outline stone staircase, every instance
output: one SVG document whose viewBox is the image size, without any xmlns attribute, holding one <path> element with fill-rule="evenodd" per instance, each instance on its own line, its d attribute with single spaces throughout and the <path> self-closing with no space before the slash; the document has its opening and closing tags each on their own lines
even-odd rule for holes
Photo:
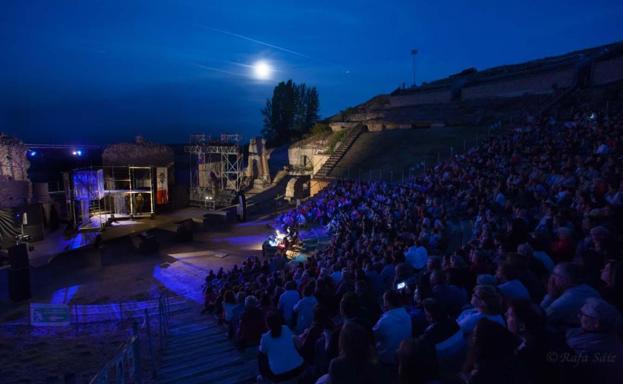
<svg viewBox="0 0 623 384">
<path fill-rule="evenodd" d="M 342 158 L 343 158 L 345 154 L 351 147 L 356 140 L 365 130 L 364 126 L 360 125 L 349 130 L 344 137 L 340 145 L 323 165 L 320 169 L 313 177 L 316 178 L 329 178 L 331 172 Z"/>
<path fill-rule="evenodd" d="M 226 329 L 218 324 L 213 317 L 198 314 L 199 309 L 197 305 L 197 310 L 183 319 L 171 319 L 171 324 L 165 347 L 162 354 L 158 377 L 158 382 L 162 384 L 193 383 L 223 384 L 228 383 L 254 383 L 257 375 L 257 364 L 255 350 L 248 350 L 245 354 L 235 347 L 232 340 L 228 338 Z"/>
</svg>

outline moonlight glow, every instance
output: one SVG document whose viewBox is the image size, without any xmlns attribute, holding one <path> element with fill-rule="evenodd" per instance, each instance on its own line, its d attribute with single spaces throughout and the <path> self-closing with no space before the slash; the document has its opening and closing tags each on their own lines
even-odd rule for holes
<svg viewBox="0 0 623 384">
<path fill-rule="evenodd" d="M 263 61 L 257 61 L 253 66 L 253 71 L 255 78 L 262 80 L 265 80 L 270 78 L 272 72 L 272 68 L 271 67 L 267 62 Z"/>
</svg>

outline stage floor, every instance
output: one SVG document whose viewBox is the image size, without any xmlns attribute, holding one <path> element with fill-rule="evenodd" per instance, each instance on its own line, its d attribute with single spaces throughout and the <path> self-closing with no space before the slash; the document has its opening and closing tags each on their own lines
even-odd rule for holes
<svg viewBox="0 0 623 384">
<path fill-rule="evenodd" d="M 152 219 L 148 218 L 136 219 L 132 222 L 128 221 L 123 221 L 115 225 L 107 227 L 104 231 L 100 232 L 96 231 L 82 231 L 70 237 L 66 236 L 63 229 L 59 229 L 46 235 L 44 240 L 30 244 L 34 249 L 29 252 L 29 258 L 31 266 L 35 267 L 39 267 L 48 263 L 57 255 L 77 250 L 93 244 L 99 232 L 102 237 L 102 241 L 112 240 L 118 238 L 140 233 L 147 230 L 157 228 L 171 231 L 175 231 L 175 222 L 181 220 L 191 218 L 201 222 L 206 211 L 204 209 L 191 207 L 179 210 L 169 213 L 165 213 L 157 215 Z"/>
</svg>

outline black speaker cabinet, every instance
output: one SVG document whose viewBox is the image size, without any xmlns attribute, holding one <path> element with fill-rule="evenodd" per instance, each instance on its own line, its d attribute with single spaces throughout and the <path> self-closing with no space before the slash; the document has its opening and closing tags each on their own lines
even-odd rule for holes
<svg viewBox="0 0 623 384">
<path fill-rule="evenodd" d="M 29 268 L 29 263 L 28 252 L 26 244 L 16 245 L 9 248 L 8 249 L 9 262 L 12 269 L 17 269 Z"/>
<path fill-rule="evenodd" d="M 18 302 L 30 299 L 31 297 L 30 274 L 30 268 L 24 268 L 18 269 L 10 268 L 8 272 L 9 294 L 11 301 Z"/>
</svg>

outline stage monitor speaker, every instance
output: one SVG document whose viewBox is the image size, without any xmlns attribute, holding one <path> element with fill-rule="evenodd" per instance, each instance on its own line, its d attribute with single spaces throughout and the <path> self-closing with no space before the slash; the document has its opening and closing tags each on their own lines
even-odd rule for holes
<svg viewBox="0 0 623 384">
<path fill-rule="evenodd" d="M 30 269 L 26 268 L 16 269 L 10 268 L 8 272 L 9 294 L 10 299 L 15 302 L 18 302 L 30 299 L 31 297 L 30 274 Z"/>
<path fill-rule="evenodd" d="M 9 261 L 11 268 L 16 269 L 21 269 L 29 267 L 29 260 L 27 246 L 26 244 L 20 244 L 8 248 Z"/>
</svg>

